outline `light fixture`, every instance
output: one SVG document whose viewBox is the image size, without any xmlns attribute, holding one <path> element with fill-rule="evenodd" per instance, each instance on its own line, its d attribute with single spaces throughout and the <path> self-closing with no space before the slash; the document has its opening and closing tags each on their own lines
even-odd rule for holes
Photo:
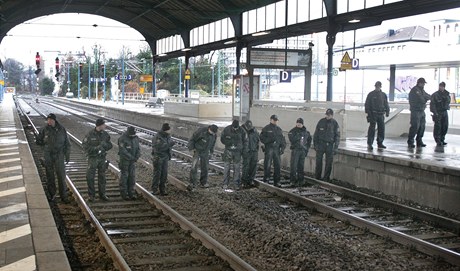
<svg viewBox="0 0 460 271">
<path fill-rule="evenodd" d="M 252 36 L 256 37 L 257 36 L 261 36 L 266 35 L 270 33 L 270 31 L 260 31 L 262 32 L 257 32 L 252 34 Z"/>
<path fill-rule="evenodd" d="M 419 68 L 425 67 L 429 67 L 429 65 L 427 64 L 422 64 L 418 65 L 414 65 L 414 67 Z"/>
<path fill-rule="evenodd" d="M 167 56 L 167 54 L 166 53 L 162 53 L 157 56 L 162 57 Z"/>
<path fill-rule="evenodd" d="M 192 50 L 191 48 L 185 48 L 180 51 L 183 51 L 184 52 Z"/>
<path fill-rule="evenodd" d="M 224 42 L 225 46 L 226 45 L 237 43 L 237 41 L 238 40 L 235 39 L 231 40 Z"/>
<path fill-rule="evenodd" d="M 360 19 L 353 19 L 348 21 L 350 23 L 359 23 L 360 21 Z"/>
</svg>

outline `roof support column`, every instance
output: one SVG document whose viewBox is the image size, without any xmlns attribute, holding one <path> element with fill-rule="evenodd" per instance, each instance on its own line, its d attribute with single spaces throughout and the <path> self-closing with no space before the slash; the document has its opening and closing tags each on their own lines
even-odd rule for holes
<svg viewBox="0 0 460 271">
<path fill-rule="evenodd" d="M 332 101 L 333 81 L 333 46 L 335 42 L 336 38 L 337 31 L 333 30 L 332 32 L 331 29 L 327 31 L 326 42 L 328 46 L 328 50 L 327 57 L 328 55 L 327 67 L 327 86 L 326 101 Z"/>
<path fill-rule="evenodd" d="M 337 0 L 322 0 L 326 8 L 328 24 L 327 36 L 326 37 L 326 42 L 328 46 L 328 53 L 327 76 L 327 86 L 326 101 L 332 101 L 333 81 L 333 46 L 335 43 L 336 37 L 339 27 L 335 21 L 335 17 L 337 14 Z"/>
<path fill-rule="evenodd" d="M 395 85 L 396 75 L 395 77 L 396 69 L 396 65 L 390 65 L 390 74 L 389 91 L 389 101 L 394 101 L 395 93 Z"/>
<path fill-rule="evenodd" d="M 185 97 L 187 98 L 189 97 L 189 93 L 190 81 L 189 79 L 185 79 L 184 82 L 185 86 L 184 87 Z M 185 70 L 186 72 L 189 68 L 189 63 L 190 55 L 187 51 L 185 54 Z"/>
</svg>

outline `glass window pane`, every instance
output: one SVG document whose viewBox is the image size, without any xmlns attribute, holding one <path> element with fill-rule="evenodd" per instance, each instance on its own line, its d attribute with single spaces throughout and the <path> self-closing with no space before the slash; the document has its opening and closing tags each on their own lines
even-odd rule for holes
<svg viewBox="0 0 460 271">
<path fill-rule="evenodd" d="M 347 12 L 348 4 L 348 2 L 351 0 L 337 0 L 337 13 L 340 14 L 345 13 Z"/>
<path fill-rule="evenodd" d="M 310 20 L 313 20 L 318 19 L 323 17 L 322 11 L 323 5 L 323 1 L 321 0 L 310 0 Z"/>
<path fill-rule="evenodd" d="M 366 8 L 370 8 L 378 6 L 383 5 L 384 0 L 366 0 Z"/>
<path fill-rule="evenodd" d="M 229 38 L 228 37 L 228 23 L 227 19 L 223 19 L 222 21 L 221 19 L 222 25 L 222 36 L 220 40 L 225 39 Z"/>
<path fill-rule="evenodd" d="M 285 1 L 281 1 L 276 3 L 275 18 L 276 22 L 275 24 L 275 28 L 281 27 L 285 26 Z"/>
<path fill-rule="evenodd" d="M 352 0 L 354 1 L 349 1 L 349 9 L 350 13 L 352 11 L 360 10 L 364 9 L 364 0 Z"/>
<path fill-rule="evenodd" d="M 298 0 L 285 0 L 288 1 L 288 25 L 296 24 L 297 22 L 297 10 L 298 12 L 297 4 Z"/>
<path fill-rule="evenodd" d="M 298 22 L 305 22 L 309 20 L 309 1 L 305 0 L 301 0 L 299 1 L 298 2 Z"/>
<path fill-rule="evenodd" d="M 244 12 L 242 16 L 242 25 L 243 31 L 242 29 L 242 34 L 245 35 L 249 33 L 248 31 L 249 25 L 248 18 L 249 12 Z"/>
<path fill-rule="evenodd" d="M 257 9 L 256 13 L 257 19 L 256 17 L 257 23 L 257 29 L 256 31 L 258 32 L 266 30 L 265 19 L 265 8 L 261 8 Z"/>
<path fill-rule="evenodd" d="M 257 32 L 256 23 L 256 14 L 257 16 L 256 10 L 252 10 L 248 12 L 248 34 Z"/>
<path fill-rule="evenodd" d="M 266 30 L 275 28 L 275 10 L 276 4 L 271 4 L 266 7 Z"/>
<path fill-rule="evenodd" d="M 228 31 L 227 38 L 231 38 L 235 37 L 235 30 L 233 24 L 229 18 L 227 18 L 228 26 Z"/>
</svg>

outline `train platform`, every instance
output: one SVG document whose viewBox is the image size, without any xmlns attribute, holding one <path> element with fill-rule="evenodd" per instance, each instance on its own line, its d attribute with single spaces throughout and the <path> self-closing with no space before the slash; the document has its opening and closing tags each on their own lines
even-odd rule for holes
<svg viewBox="0 0 460 271">
<path fill-rule="evenodd" d="M 0 105 L 0 267 L 0 271 L 19 270 L 24 271 L 35 270 L 60 271 L 71 270 L 67 257 L 65 252 L 36 167 L 11 94 L 6 94 Z"/>
<path fill-rule="evenodd" d="M 428 124 L 423 141 L 428 145 L 423 148 L 415 148 L 411 149 L 407 147 L 407 136 L 395 137 L 386 137 L 384 144 L 388 147 L 383 150 L 375 148 L 371 150 L 367 150 L 367 140 L 365 136 L 343 138 L 339 147 L 338 155 L 334 155 L 334 162 L 332 178 L 349 183 L 359 188 L 364 188 L 376 191 L 386 195 L 395 196 L 400 200 L 408 200 L 424 206 L 460 215 L 458 207 L 460 203 L 460 135 L 454 133 L 458 130 L 454 128 L 446 137 L 447 146 L 437 148 Z M 149 108 L 140 103 L 135 104 L 127 103 L 123 105 L 119 103 L 82 100 L 69 100 L 61 99 L 66 102 L 90 105 L 91 110 L 99 114 L 144 127 L 157 130 L 161 129 L 162 123 L 167 122 L 173 127 L 173 134 L 188 139 L 196 129 L 206 125 L 215 124 L 221 128 L 231 124 L 231 118 L 204 119 L 178 115 L 165 114 L 161 108 Z M 306 160 L 306 171 L 313 173 L 315 168 L 315 151 L 311 150 Z M 289 167 L 290 152 L 287 147 L 286 152 L 282 157 L 282 166 Z M 295 120 L 281 119 L 283 129 L 287 134 L 286 124 L 292 122 L 292 128 Z M 267 112 L 266 120 L 251 120 L 255 123 L 268 123 L 270 112 Z M 316 123 L 306 125 L 308 130 L 313 133 Z M 299 112 L 299 117 L 302 117 L 309 112 Z M 218 139 L 217 146 L 223 147 Z M 263 154 L 259 152 L 259 158 L 263 158 Z M 258 127 L 259 131 L 263 127 Z"/>
</svg>

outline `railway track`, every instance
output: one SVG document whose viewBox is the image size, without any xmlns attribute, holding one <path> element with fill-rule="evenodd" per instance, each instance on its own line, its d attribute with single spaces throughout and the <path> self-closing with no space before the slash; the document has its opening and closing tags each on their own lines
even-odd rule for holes
<svg viewBox="0 0 460 271">
<path fill-rule="evenodd" d="M 256 270 L 190 222 L 140 186 L 135 188 L 142 197 L 133 201 L 126 201 L 121 198 L 119 192 L 118 170 L 114 165 L 110 165 L 111 169 L 107 174 L 107 195 L 111 198 L 110 202 L 98 201 L 90 204 L 83 195 L 87 195 L 86 172 L 87 165 L 85 155 L 81 148 L 81 142 L 75 137 L 69 134 L 72 140 L 71 162 L 66 166 L 67 178 L 67 184 L 73 196 L 88 220 L 92 224 L 105 248 L 109 253 L 117 268 L 121 270 L 241 270 Z M 36 133 L 38 132 L 32 123 Z"/>
<path fill-rule="evenodd" d="M 305 179 L 311 184 L 305 187 L 295 188 L 290 187 L 288 178 L 284 178 L 281 189 L 257 181 L 259 188 L 287 199 L 294 204 L 286 206 L 293 210 L 300 204 L 299 214 L 303 208 L 313 209 L 354 225 L 360 228 L 391 239 L 396 242 L 416 249 L 428 255 L 443 259 L 452 264 L 460 266 L 460 240 L 458 236 L 460 225 L 459 221 L 443 217 L 371 196 L 309 178 Z M 175 162 L 182 165 L 186 170 L 191 157 L 186 149 L 184 140 L 175 138 L 178 143 L 174 151 Z M 216 150 L 217 155 L 210 160 L 210 167 L 217 172 L 222 171 L 222 163 Z M 156 132 L 140 127 L 136 127 L 139 133 L 151 136 Z M 144 143 L 148 145 L 150 140 L 146 138 Z"/>
</svg>

